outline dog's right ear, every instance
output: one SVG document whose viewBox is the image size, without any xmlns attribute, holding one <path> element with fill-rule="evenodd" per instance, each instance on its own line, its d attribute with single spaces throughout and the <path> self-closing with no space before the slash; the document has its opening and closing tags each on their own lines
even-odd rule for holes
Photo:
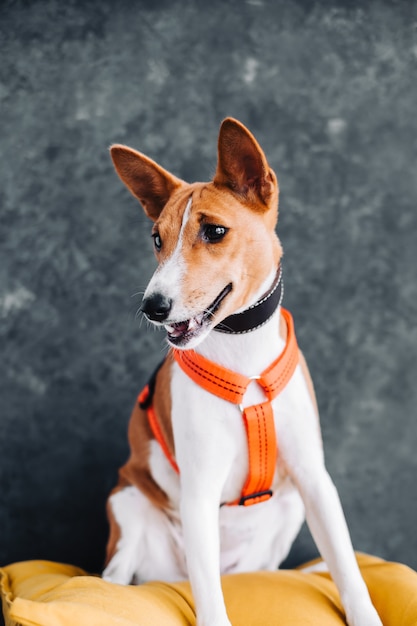
<svg viewBox="0 0 417 626">
<path fill-rule="evenodd" d="M 163 208 L 174 191 L 184 183 L 180 180 L 161 167 L 155 162 L 144 155 L 124 145 L 116 144 L 110 147 L 110 152 L 113 163 L 117 173 L 122 181 L 133 195 L 140 201 L 148 217 L 153 221 L 157 220 Z"/>
</svg>

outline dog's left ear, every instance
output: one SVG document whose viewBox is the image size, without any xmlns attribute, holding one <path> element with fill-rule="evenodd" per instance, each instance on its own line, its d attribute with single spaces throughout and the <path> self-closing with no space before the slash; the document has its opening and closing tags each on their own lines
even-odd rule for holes
<svg viewBox="0 0 417 626">
<path fill-rule="evenodd" d="M 278 190 L 278 185 L 276 177 L 273 171 L 269 166 L 263 151 L 254 137 L 244 125 L 232 118 L 226 118 L 221 125 L 218 143 L 218 161 L 216 173 L 213 182 L 218 185 L 225 185 L 249 203 L 259 205 L 259 200 L 268 208 L 274 195 Z"/>
</svg>

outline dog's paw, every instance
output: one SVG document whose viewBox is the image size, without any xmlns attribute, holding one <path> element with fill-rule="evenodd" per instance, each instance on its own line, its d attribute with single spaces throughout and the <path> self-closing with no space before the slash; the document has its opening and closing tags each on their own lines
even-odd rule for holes
<svg viewBox="0 0 417 626">
<path fill-rule="evenodd" d="M 233 626 L 229 620 L 225 611 L 220 613 L 203 616 L 197 611 L 197 615 L 196 626 Z"/>
<path fill-rule="evenodd" d="M 109 564 L 102 573 L 102 578 L 104 581 L 122 585 L 129 585 L 132 581 L 132 573 L 127 568 L 118 566 L 116 559 L 112 559 Z"/>
<path fill-rule="evenodd" d="M 226 620 L 210 620 L 209 622 L 205 621 L 199 621 L 197 617 L 197 626 L 232 626 L 232 625 L 226 617 Z"/>
<path fill-rule="evenodd" d="M 127 577 L 123 575 L 124 574 L 119 572 L 115 573 L 109 574 L 104 571 L 102 574 L 101 578 L 106 582 L 108 582 L 121 585 L 129 585 L 131 581 L 127 579 Z"/>
<path fill-rule="evenodd" d="M 382 622 L 375 608 L 370 602 L 367 602 L 362 605 L 354 607 L 354 610 L 347 611 L 347 622 L 349 626 L 383 626 Z"/>
</svg>

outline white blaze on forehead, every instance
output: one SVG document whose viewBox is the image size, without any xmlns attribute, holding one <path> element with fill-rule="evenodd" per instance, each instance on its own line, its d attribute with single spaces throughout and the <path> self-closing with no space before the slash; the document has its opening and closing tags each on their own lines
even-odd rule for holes
<svg viewBox="0 0 417 626">
<path fill-rule="evenodd" d="M 190 196 L 185 209 L 182 220 L 177 246 L 174 252 L 174 255 L 177 250 L 181 248 L 185 228 L 190 216 L 192 204 L 192 196 Z"/>
<path fill-rule="evenodd" d="M 192 205 L 192 197 L 190 196 L 184 211 L 179 232 L 177 243 L 171 256 L 160 265 L 155 272 L 145 292 L 144 298 L 154 293 L 160 293 L 167 297 L 172 299 L 174 304 L 181 297 L 181 282 L 185 267 L 182 256 L 182 247 L 184 236 L 184 232 L 190 216 Z"/>
</svg>

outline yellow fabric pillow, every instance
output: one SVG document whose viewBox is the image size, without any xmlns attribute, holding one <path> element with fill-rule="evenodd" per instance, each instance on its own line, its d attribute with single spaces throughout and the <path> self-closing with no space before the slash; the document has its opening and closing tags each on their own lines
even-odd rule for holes
<svg viewBox="0 0 417 626">
<path fill-rule="evenodd" d="M 121 586 L 106 582 L 74 566 L 44 561 L 27 561 L 13 564 L 0 569 L 0 585 L 6 626 L 186 626 L 195 624 L 194 604 L 189 584 L 185 582 L 173 584 L 154 582 L 139 586 Z M 337 589 L 326 573 L 306 573 L 300 570 L 263 572 L 223 576 L 223 588 L 229 615 L 234 626 L 264 626 L 270 624 L 286 626 L 341 626 L 345 623 Z M 385 626 L 417 626 L 417 573 L 405 566 L 365 555 L 358 555 L 358 561 L 376 607 Z"/>
</svg>

